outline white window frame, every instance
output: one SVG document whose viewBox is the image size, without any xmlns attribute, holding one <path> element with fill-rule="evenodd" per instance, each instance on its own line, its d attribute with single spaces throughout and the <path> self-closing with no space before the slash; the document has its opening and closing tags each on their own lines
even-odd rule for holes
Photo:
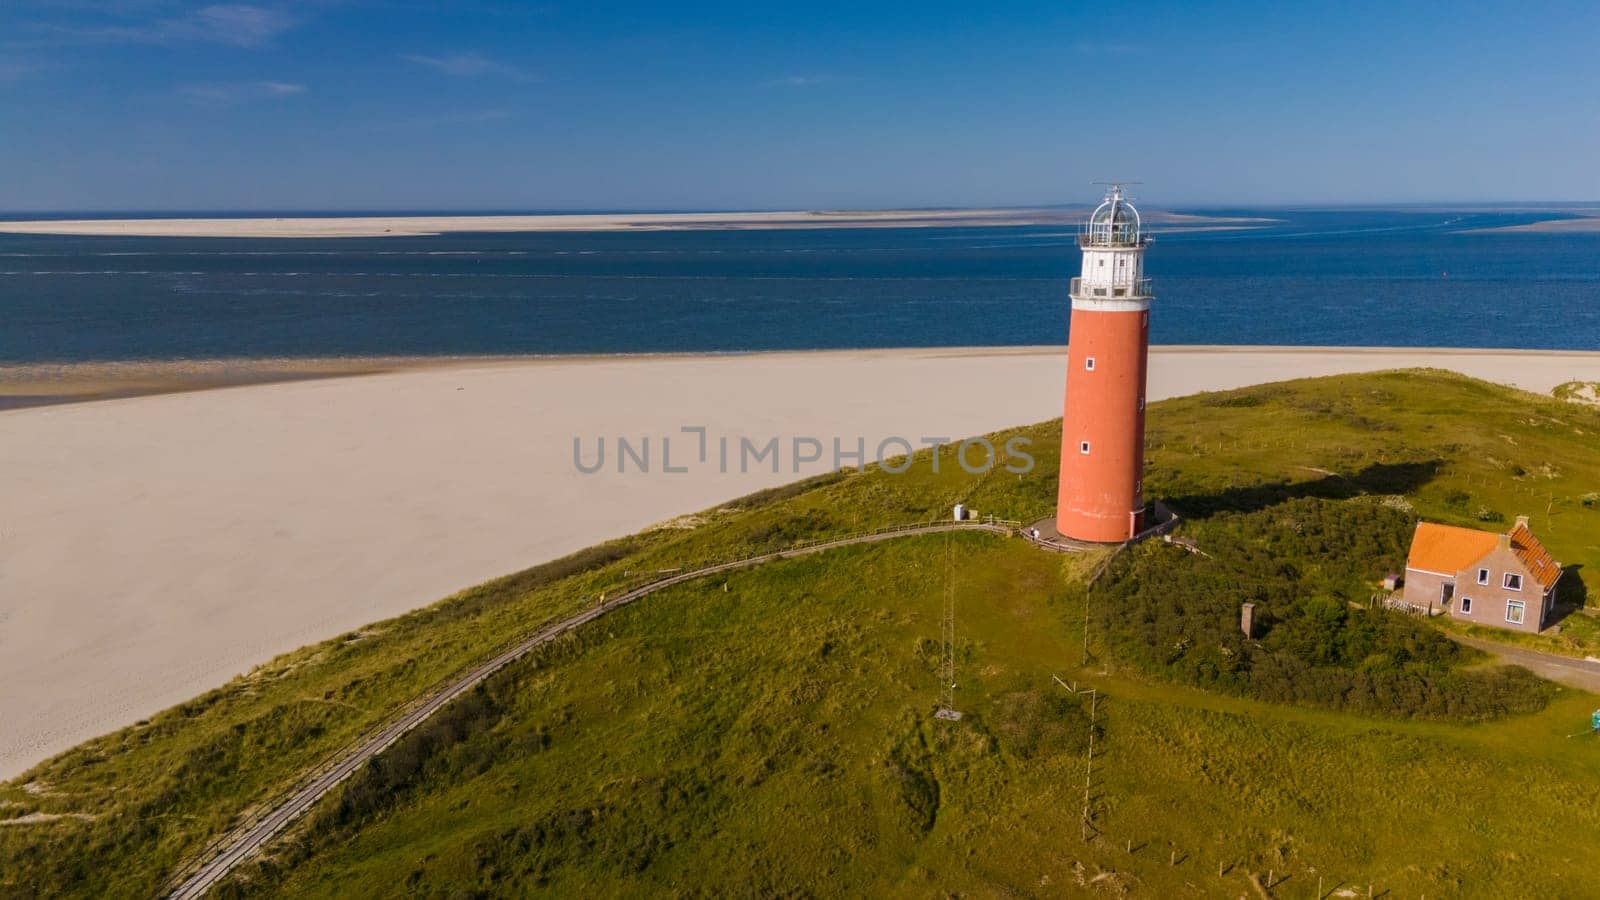
<svg viewBox="0 0 1600 900">
<path fill-rule="evenodd" d="M 1080 455 L 1089 455 L 1091 446 L 1089 441 L 1080 441 Z"/>
<path fill-rule="evenodd" d="M 1525 601 L 1519 600 L 1507 600 L 1506 606 L 1505 619 L 1509 623 L 1521 625 L 1525 622 L 1526 605 Z M 1514 607 L 1519 615 L 1514 619 L 1511 615 Z"/>
<path fill-rule="evenodd" d="M 1523 577 L 1517 573 L 1506 572 L 1503 578 L 1503 585 L 1504 589 L 1522 592 Z M 1513 580 L 1516 580 L 1513 586 Z"/>
<path fill-rule="evenodd" d="M 1480 585 L 1489 585 L 1490 570 L 1486 568 L 1479 568 L 1477 575 L 1477 583 Z"/>
<path fill-rule="evenodd" d="M 1096 367 L 1096 362 L 1095 357 L 1086 357 L 1085 362 L 1085 371 L 1094 371 Z"/>
<path fill-rule="evenodd" d="M 1466 615 L 1472 614 L 1472 598 L 1467 596 L 1462 596 L 1459 608 L 1461 614 Z"/>
</svg>

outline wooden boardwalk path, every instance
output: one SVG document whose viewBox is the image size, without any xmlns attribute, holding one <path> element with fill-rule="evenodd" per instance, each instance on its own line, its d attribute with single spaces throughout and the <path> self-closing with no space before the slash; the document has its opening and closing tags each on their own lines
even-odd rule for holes
<svg viewBox="0 0 1600 900">
<path fill-rule="evenodd" d="M 216 840 L 173 877 L 167 897 L 182 900 L 202 897 L 215 885 L 360 768 L 449 703 L 541 645 L 625 605 L 675 585 L 724 572 L 753 567 L 768 562 L 816 554 L 833 549 L 921 535 L 957 531 L 981 531 L 1009 535 L 1017 533 L 1017 523 L 991 519 L 981 521 L 908 524 L 840 538 L 793 546 L 782 550 L 672 574 L 630 590 L 610 600 L 541 629 L 441 687 L 409 703 L 397 717 L 312 771 L 281 799 L 267 803 L 261 811 Z"/>
</svg>

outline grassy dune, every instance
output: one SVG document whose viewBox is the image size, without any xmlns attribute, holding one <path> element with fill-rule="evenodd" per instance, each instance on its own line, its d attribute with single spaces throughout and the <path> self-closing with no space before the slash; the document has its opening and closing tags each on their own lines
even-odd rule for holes
<svg viewBox="0 0 1600 900">
<path fill-rule="evenodd" d="M 1600 863 L 1592 793 L 1600 747 L 1574 737 L 1596 698 L 1556 690 L 1541 711 L 1474 724 L 1308 708 L 1195 690 L 1115 649 L 1105 628 L 1091 632 L 1098 664 L 1078 671 L 1084 616 L 1080 565 L 998 537 L 955 534 L 849 549 L 674 588 L 615 614 L 506 671 L 395 748 L 315 811 L 267 861 L 224 889 L 238 893 L 425 894 L 672 890 L 754 893 L 1027 893 L 1092 885 L 1171 895 L 1245 894 L 1251 874 L 1291 875 L 1286 893 L 1372 881 L 1401 895 L 1580 895 L 1578 875 Z M 1056 426 L 1018 430 L 1034 439 L 1035 473 L 967 475 L 947 451 L 936 474 L 924 454 L 908 474 L 847 473 L 768 493 L 462 593 L 435 606 L 289 655 L 190 703 L 68 752 L 0 789 L 0 824 L 0 895 L 148 896 L 184 857 L 408 698 L 531 629 L 655 572 L 881 525 L 943 516 L 953 502 L 1024 520 L 1047 512 L 1054 499 Z M 1526 513 L 1559 559 L 1582 565 L 1567 598 L 1582 601 L 1600 574 L 1600 510 L 1584 497 L 1600 489 L 1600 412 L 1434 372 L 1319 378 L 1152 405 L 1149 490 L 1194 516 L 1192 534 L 1306 499 L 1480 525 Z M 933 721 L 940 605 L 952 589 L 960 609 L 960 724 Z M 1092 682 L 1104 691 L 1092 809 L 1102 836 L 1086 844 L 1079 835 L 1086 711 L 1049 676 Z M 1579 611 L 1543 643 L 1573 652 L 1600 645 L 1595 620 Z M 1359 564 L 1338 591 L 1361 591 Z M 1452 670 L 1480 665 L 1469 657 L 1438 662 Z"/>
<path fill-rule="evenodd" d="M 1434 370 L 1413 370 L 1280 383 L 1190 397 L 1153 405 L 1148 434 L 1151 491 L 1192 515 L 1254 510 L 1293 497 L 1388 497 L 1413 517 L 1490 530 L 1505 530 L 1517 515 L 1530 515 L 1531 527 L 1559 561 L 1573 568 L 1562 582 L 1560 599 L 1568 609 L 1583 609 L 1600 590 L 1600 407 L 1537 396 Z M 1600 621 L 1589 614 L 1564 617 L 1559 637 L 1531 636 L 1524 642 L 1567 655 L 1600 654 Z M 1499 629 L 1477 629 L 1484 637 L 1505 638 Z"/>
<path fill-rule="evenodd" d="M 1060 579 L 1060 561 L 999 538 L 961 534 L 795 561 L 671 591 L 493 682 L 482 701 L 496 712 L 367 801 L 361 785 L 323 808 L 278 856 L 230 886 L 229 895 L 381 896 L 398 883 L 418 897 L 493 895 L 543 889 L 558 897 L 649 893 L 890 895 L 1055 893 L 1089 883 L 1148 896 L 1236 896 L 1250 891 L 1248 877 L 1288 879 L 1281 896 L 1309 895 L 1320 874 L 1328 887 L 1374 883 L 1398 896 L 1577 896 L 1583 871 L 1600 862 L 1591 786 L 1600 773 L 1600 747 L 1567 739 L 1594 699 L 1562 693 L 1544 713 L 1477 725 L 1374 719 L 1229 698 L 1077 664 L 1081 595 Z M 953 586 L 959 617 L 958 723 L 934 720 L 941 602 Z M 1086 844 L 1079 829 L 1089 709 L 1053 682 L 1052 674 L 1099 688 L 1093 808 L 1097 836 Z"/>
</svg>

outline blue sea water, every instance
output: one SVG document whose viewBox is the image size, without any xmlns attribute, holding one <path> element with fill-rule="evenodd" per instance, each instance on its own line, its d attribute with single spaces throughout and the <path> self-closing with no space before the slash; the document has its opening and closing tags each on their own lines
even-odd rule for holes
<svg viewBox="0 0 1600 900">
<path fill-rule="evenodd" d="M 1080 260 L 1071 227 L 1013 227 L 450 235 L 412 238 L 292 240 L 0 236 L 0 363 L 229 357 L 600 353 L 835 348 L 1053 344 L 1067 339 L 1067 284 Z M 1297 210 L 1193 210 L 1201 214 L 1267 216 L 1277 220 L 1257 230 L 1158 233 L 1146 261 L 1157 288 L 1151 338 L 1169 344 L 1391 345 L 1600 349 L 1600 234 L 1466 233 L 1472 229 L 1550 219 L 1548 212 Z"/>
</svg>

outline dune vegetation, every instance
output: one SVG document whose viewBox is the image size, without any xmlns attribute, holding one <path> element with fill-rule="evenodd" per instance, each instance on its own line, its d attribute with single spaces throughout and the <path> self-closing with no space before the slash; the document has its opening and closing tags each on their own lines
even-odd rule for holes
<svg viewBox="0 0 1600 900">
<path fill-rule="evenodd" d="M 1419 517 L 1490 527 L 1523 513 L 1557 556 L 1571 565 L 1561 635 L 1532 637 L 1541 647 L 1581 653 L 1600 644 L 1584 602 L 1600 568 L 1600 452 L 1600 411 L 1432 371 L 1310 379 L 1152 404 L 1148 488 L 1186 515 L 1178 533 L 1192 548 L 1149 542 L 1117 556 L 1089 588 L 1093 560 L 1044 553 L 1019 540 L 979 533 L 931 535 L 827 552 L 679 585 L 612 613 L 507 668 L 391 748 L 218 890 L 221 895 L 492 896 L 528 893 L 864 894 L 1126 892 L 1165 896 L 1328 891 L 1376 888 L 1400 896 L 1579 896 L 1600 857 L 1591 787 L 1600 775 L 1600 741 L 1579 736 L 1597 699 L 1501 667 L 1444 639 L 1435 623 L 1363 607 Z M 207 842 L 413 698 L 518 637 L 657 573 L 892 524 L 946 517 L 953 503 L 1024 522 L 1048 513 L 1054 499 L 1058 425 L 1047 423 L 1001 434 L 1031 437 L 1035 472 L 973 474 L 923 453 L 908 473 L 844 472 L 761 494 L 460 593 L 434 606 L 286 655 L 200 698 L 49 760 L 0 789 L 0 894 L 11 896 L 148 896 Z M 942 609 L 957 608 L 956 723 L 936 719 Z M 1258 641 L 1237 633 L 1239 602 L 1258 603 Z M 1085 813 L 1085 765 L 1091 738 L 1096 752 Z"/>
</svg>

